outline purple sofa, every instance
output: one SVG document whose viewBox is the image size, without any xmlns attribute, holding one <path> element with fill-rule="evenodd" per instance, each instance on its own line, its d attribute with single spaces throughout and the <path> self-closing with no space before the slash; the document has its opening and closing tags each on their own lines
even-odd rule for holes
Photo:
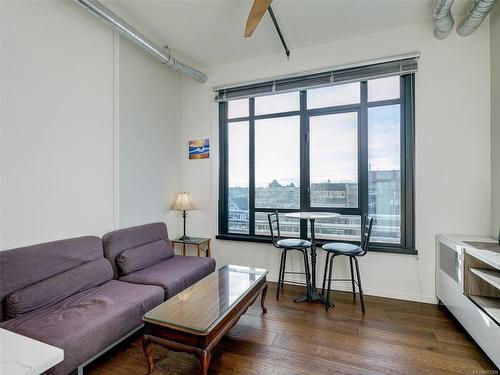
<svg viewBox="0 0 500 375">
<path fill-rule="evenodd" d="M 0 327 L 64 349 L 64 361 L 48 371 L 48 375 L 64 375 L 83 365 L 100 353 L 125 337 L 131 332 L 141 326 L 143 314 L 158 305 L 168 298 L 215 270 L 215 261 L 211 258 L 185 257 L 174 256 L 171 244 L 168 240 L 165 223 L 155 223 L 137 227 L 124 229 L 109 233 L 102 239 L 91 236 L 62 240 L 10 250 L 0 251 Z M 107 250 L 103 251 L 103 241 Z"/>
<path fill-rule="evenodd" d="M 103 256 L 102 240 L 97 237 L 88 236 L 58 241 L 0 252 L 0 263 L 1 285 L 0 293 L 1 305 L 1 327 L 55 346 L 64 349 L 65 360 L 47 372 L 49 374 L 67 374 L 141 324 L 143 314 L 162 302 L 164 294 L 162 288 L 150 285 L 131 284 L 113 279 L 111 264 Z"/>
<path fill-rule="evenodd" d="M 165 299 L 170 298 L 209 274 L 215 271 L 215 262 L 213 258 L 207 257 L 185 256 L 175 256 L 171 243 L 168 239 L 168 233 L 165 223 L 154 223 L 113 231 L 103 236 L 104 254 L 113 267 L 115 277 L 122 281 L 136 284 L 140 284 L 161 286 L 165 292 Z"/>
</svg>

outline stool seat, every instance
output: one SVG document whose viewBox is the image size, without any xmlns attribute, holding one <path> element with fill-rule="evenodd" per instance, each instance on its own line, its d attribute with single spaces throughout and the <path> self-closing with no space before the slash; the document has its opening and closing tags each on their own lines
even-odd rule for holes
<svg viewBox="0 0 500 375">
<path fill-rule="evenodd" d="M 334 243 L 328 243 L 322 246 L 323 250 L 340 255 L 344 255 L 351 256 L 359 255 L 363 253 L 363 249 L 359 246 L 347 243 L 338 243 L 332 242 Z"/>
<path fill-rule="evenodd" d="M 307 248 L 311 247 L 311 242 L 301 239 L 295 238 L 281 239 L 278 210 L 276 212 L 268 214 L 268 220 L 273 246 L 281 250 L 280 266 L 276 294 L 276 299 L 279 300 L 280 293 L 283 289 L 285 281 L 285 274 L 301 274 L 305 275 L 306 281 L 305 285 L 306 285 L 307 294 L 309 297 L 310 274 Z M 288 252 L 298 252 L 302 253 L 304 261 L 304 272 L 291 272 L 286 271 L 286 260 Z"/>
<path fill-rule="evenodd" d="M 286 248 L 295 249 L 300 248 L 298 249 L 303 249 L 311 247 L 311 242 L 306 240 L 300 239 L 295 239 L 291 238 L 289 239 L 284 239 L 280 240 L 276 243 L 279 247 Z"/>
<path fill-rule="evenodd" d="M 363 315 L 365 312 L 365 308 L 363 291 L 361 281 L 359 266 L 357 258 L 365 255 L 368 250 L 368 245 L 370 240 L 373 222 L 373 218 L 370 217 L 364 214 L 361 226 L 361 240 L 359 246 L 347 243 L 337 242 L 327 243 L 321 247 L 326 251 L 325 271 L 323 281 L 323 297 L 326 291 L 326 311 L 330 306 L 330 301 L 331 281 L 345 281 L 345 279 L 333 279 L 332 277 L 334 266 L 334 259 L 339 256 L 345 256 L 349 257 L 352 288 L 353 297 L 356 298 L 355 284 L 358 288 L 361 302 L 361 308 Z M 354 264 L 356 269 L 357 282 L 354 277 Z M 325 288 L 327 280 L 329 285 Z"/>
</svg>

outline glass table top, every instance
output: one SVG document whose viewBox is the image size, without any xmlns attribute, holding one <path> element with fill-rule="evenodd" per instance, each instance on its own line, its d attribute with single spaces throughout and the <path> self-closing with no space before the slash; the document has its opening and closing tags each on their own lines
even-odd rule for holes
<svg viewBox="0 0 500 375">
<path fill-rule="evenodd" d="M 206 242 L 210 240 L 210 238 L 194 237 L 190 237 L 187 239 L 180 239 L 180 238 L 172 240 L 172 242 L 178 243 L 195 244 L 200 244 Z"/>
<path fill-rule="evenodd" d="M 201 332 L 207 332 L 230 311 L 231 307 L 237 304 L 269 271 L 263 269 L 233 265 L 225 265 L 196 283 L 145 314 L 144 321 L 161 325 Z"/>
</svg>

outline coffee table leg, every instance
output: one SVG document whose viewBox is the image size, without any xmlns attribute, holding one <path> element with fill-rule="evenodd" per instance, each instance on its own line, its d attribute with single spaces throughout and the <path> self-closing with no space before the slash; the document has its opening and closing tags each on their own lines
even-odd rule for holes
<svg viewBox="0 0 500 375">
<path fill-rule="evenodd" d="M 201 370 L 200 374 L 203 375 L 207 375 L 210 363 L 211 357 L 211 352 L 208 350 L 203 350 L 199 356 L 198 358 L 200 365 Z"/>
<path fill-rule="evenodd" d="M 263 314 L 267 313 L 267 308 L 265 306 L 265 301 L 267 293 L 268 287 L 267 282 L 266 284 L 263 290 L 262 289 L 261 300 L 261 306 L 263 313 Z"/>
<path fill-rule="evenodd" d="M 146 375 L 151 375 L 153 371 L 154 363 L 152 352 L 152 344 L 146 335 L 144 335 L 142 339 L 142 346 L 143 350 L 146 360 L 148 368 L 148 371 Z"/>
</svg>

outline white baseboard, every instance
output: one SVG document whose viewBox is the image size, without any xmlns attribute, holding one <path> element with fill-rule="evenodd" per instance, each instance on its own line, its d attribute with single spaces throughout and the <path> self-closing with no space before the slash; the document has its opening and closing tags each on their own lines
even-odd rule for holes
<svg viewBox="0 0 500 375">
<path fill-rule="evenodd" d="M 363 290 L 366 295 L 389 298 L 418 302 L 424 303 L 437 304 L 438 300 L 435 296 L 427 296 L 416 294 L 389 290 L 385 290 L 373 288 L 366 288 L 366 286 Z M 352 290 L 350 281 L 344 282 L 335 282 L 335 286 L 334 290 L 344 291 L 348 292 Z M 277 275 L 272 275 L 268 274 L 267 277 L 268 281 L 277 282 L 278 278 Z M 317 282 L 317 286 L 322 287 L 322 281 Z"/>
</svg>

